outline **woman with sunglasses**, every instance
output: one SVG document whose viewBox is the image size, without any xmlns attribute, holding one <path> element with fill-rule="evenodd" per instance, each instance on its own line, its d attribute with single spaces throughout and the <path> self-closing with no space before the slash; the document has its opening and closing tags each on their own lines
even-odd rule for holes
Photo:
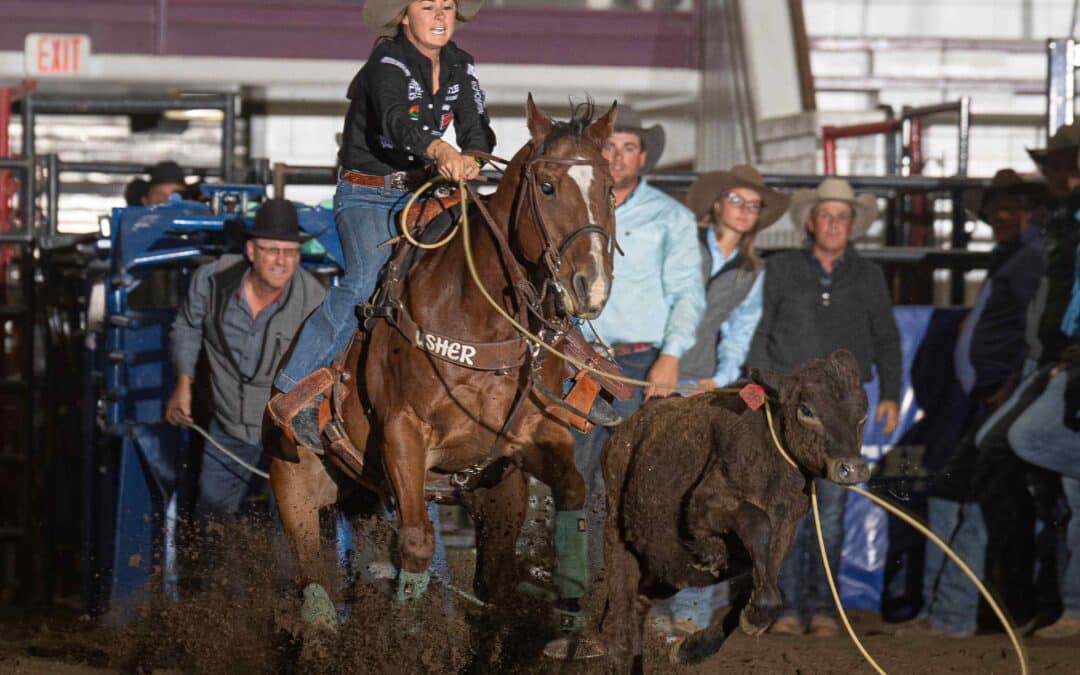
<svg viewBox="0 0 1080 675">
<path fill-rule="evenodd" d="M 729 385 L 739 379 L 762 310 L 763 264 L 754 249 L 757 234 L 777 221 L 786 211 L 790 197 L 764 185 L 762 177 L 752 166 L 738 165 L 729 170 L 702 174 L 689 190 L 687 204 L 698 220 L 703 282 L 706 288 L 706 308 L 696 334 L 696 342 L 679 362 L 681 383 L 715 388 Z M 683 589 L 669 604 L 672 636 L 682 636 L 708 625 L 713 608 L 714 587 Z"/>
</svg>

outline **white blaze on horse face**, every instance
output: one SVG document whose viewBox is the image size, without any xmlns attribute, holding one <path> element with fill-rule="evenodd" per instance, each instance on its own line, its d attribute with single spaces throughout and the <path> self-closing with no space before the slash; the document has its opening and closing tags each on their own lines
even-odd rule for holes
<svg viewBox="0 0 1080 675">
<path fill-rule="evenodd" d="M 589 218 L 589 224 L 597 222 L 593 213 L 593 209 L 592 204 L 589 198 L 589 194 L 594 178 L 594 167 L 590 164 L 577 164 L 570 167 L 568 174 L 574 181 L 580 190 L 583 201 L 586 206 Z"/>
<path fill-rule="evenodd" d="M 595 267 L 593 279 L 588 292 L 589 296 L 587 300 L 590 307 L 600 307 L 606 299 L 608 293 L 606 280 L 603 273 L 604 238 L 600 234 L 594 233 L 589 235 L 590 245 L 590 253 Z M 598 224 L 589 195 L 595 176 L 595 167 L 591 164 L 577 164 L 570 167 L 568 174 L 578 187 L 587 210 L 589 224 Z"/>
</svg>

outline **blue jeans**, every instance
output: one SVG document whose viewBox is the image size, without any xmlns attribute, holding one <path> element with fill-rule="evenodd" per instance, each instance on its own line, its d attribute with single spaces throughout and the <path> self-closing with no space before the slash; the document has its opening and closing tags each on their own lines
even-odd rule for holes
<svg viewBox="0 0 1080 675">
<path fill-rule="evenodd" d="M 818 614 L 832 616 L 837 613 L 825 574 L 817 540 L 812 513 L 808 513 L 798 527 L 790 550 L 781 567 L 778 584 L 783 597 L 783 614 L 796 615 L 805 618 Z M 816 484 L 822 531 L 831 572 L 834 578 L 838 578 L 844 540 L 844 518 L 847 496 L 847 491 L 844 487 L 823 479 L 815 479 Z"/>
<path fill-rule="evenodd" d="M 1025 409 L 1011 426 L 1008 433 L 1008 441 L 1018 456 L 1028 462 L 1074 479 L 1080 479 L 1080 432 L 1070 430 L 1063 424 L 1065 386 L 1068 379 L 1066 373 L 1060 373 L 1055 377 L 1051 378 L 1040 396 Z"/>
<path fill-rule="evenodd" d="M 927 542 L 923 583 L 924 605 L 923 613 L 934 628 L 953 633 L 974 633 L 977 625 L 977 613 L 980 595 L 972 581 L 935 545 Z M 954 550 L 980 580 L 984 577 L 987 540 L 987 531 L 979 502 L 955 502 L 930 496 L 928 500 L 928 517 L 931 530 Z"/>
<path fill-rule="evenodd" d="M 1006 453 L 1012 451 L 1007 435 L 1011 427 L 1018 417 L 1040 397 L 1048 384 L 1050 365 L 1037 368 L 1032 366 L 1005 403 L 998 408 L 981 424 L 976 433 L 975 442 L 981 452 L 989 452 Z"/>
<path fill-rule="evenodd" d="M 334 198 L 334 217 L 345 260 L 345 271 L 338 284 L 328 289 L 322 303 L 304 323 L 290 359 L 277 375 L 274 384 L 280 391 L 289 391 L 302 379 L 319 368 L 329 366 L 337 355 L 344 350 L 358 326 L 355 310 L 357 305 L 370 299 L 381 271 L 391 254 L 391 247 L 378 248 L 379 244 L 396 235 L 398 227 L 393 215 L 404 207 L 410 193 L 391 189 L 370 187 L 339 181 Z"/>
<path fill-rule="evenodd" d="M 195 515 L 200 518 L 234 515 L 240 511 L 241 503 L 248 494 L 268 490 L 268 483 L 264 478 L 255 475 L 208 444 L 205 449 L 198 481 L 198 496 L 195 506 Z M 265 470 L 269 461 L 263 461 L 261 446 L 249 444 L 226 433 L 214 418 L 209 423 L 208 433 L 216 442 L 248 463 Z"/>
<path fill-rule="evenodd" d="M 603 445 L 610 434 L 605 427 L 595 427 L 585 435 L 574 430 L 575 448 L 575 463 L 587 486 L 586 517 L 588 531 L 589 580 L 595 580 L 603 566 L 603 533 L 606 493 L 603 482 L 601 461 Z M 627 377 L 642 380 L 659 355 L 659 349 L 650 349 L 616 358 L 616 363 Z M 639 408 L 643 401 L 643 389 L 636 386 L 633 397 L 625 401 L 615 400 L 612 405 L 621 417 L 627 417 Z"/>
<path fill-rule="evenodd" d="M 1008 438 L 1016 454 L 1024 460 L 1062 475 L 1062 486 L 1071 514 L 1067 525 L 1066 536 L 1067 559 L 1061 574 L 1061 589 L 1063 605 L 1067 614 L 1080 617 L 1080 432 L 1071 431 L 1063 424 L 1064 408 L 1064 390 L 1068 375 L 1061 373 L 1050 380 L 1042 394 L 1019 416 L 1010 428 Z"/>
<path fill-rule="evenodd" d="M 1066 561 L 1060 576 L 1060 583 L 1062 602 L 1065 614 L 1080 617 L 1080 480 L 1069 477 L 1062 477 L 1062 484 L 1065 497 L 1070 510 L 1070 518 L 1067 525 L 1066 538 Z"/>
</svg>

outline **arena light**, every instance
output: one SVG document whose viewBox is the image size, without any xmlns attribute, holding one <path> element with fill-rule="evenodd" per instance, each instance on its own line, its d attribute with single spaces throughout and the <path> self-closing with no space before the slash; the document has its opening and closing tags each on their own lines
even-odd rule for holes
<svg viewBox="0 0 1080 675">
<path fill-rule="evenodd" d="M 200 109 L 197 108 L 193 109 L 180 109 L 166 110 L 162 115 L 163 118 L 168 120 L 191 121 L 212 121 L 219 122 L 223 120 L 224 114 L 223 110 L 210 108 Z"/>
</svg>

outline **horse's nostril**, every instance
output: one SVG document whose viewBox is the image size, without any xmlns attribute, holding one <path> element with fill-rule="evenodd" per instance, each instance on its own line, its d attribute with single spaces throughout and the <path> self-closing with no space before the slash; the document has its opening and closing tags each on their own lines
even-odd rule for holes
<svg viewBox="0 0 1080 675">
<path fill-rule="evenodd" d="M 841 463 L 838 468 L 837 472 L 839 478 L 843 479 L 848 477 L 853 471 L 852 467 L 848 464 L 844 463 Z"/>
<path fill-rule="evenodd" d="M 583 272 L 578 272 L 573 275 L 572 284 L 575 292 L 580 300 L 587 301 L 589 294 L 589 285 L 586 276 Z"/>
</svg>

